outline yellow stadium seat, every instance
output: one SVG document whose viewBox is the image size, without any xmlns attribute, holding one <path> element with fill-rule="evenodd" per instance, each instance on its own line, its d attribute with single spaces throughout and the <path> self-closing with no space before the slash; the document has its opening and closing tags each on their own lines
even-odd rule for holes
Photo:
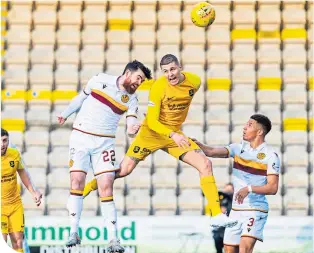
<svg viewBox="0 0 314 253">
<path fill-rule="evenodd" d="M 314 118 L 311 118 L 308 122 L 309 126 L 309 130 L 312 131 L 314 131 Z"/>
<path fill-rule="evenodd" d="M 309 90 L 313 91 L 314 89 L 314 78 L 312 77 L 310 77 L 308 81 Z"/>
<path fill-rule="evenodd" d="M 2 101 L 11 100 L 25 100 L 27 99 L 27 95 L 25 91 L 23 90 L 2 90 L 1 94 L 2 96 Z"/>
<path fill-rule="evenodd" d="M 52 93 L 52 101 L 55 102 L 57 100 L 70 100 L 77 95 L 77 91 L 71 90 L 54 90 Z"/>
<path fill-rule="evenodd" d="M 285 118 L 283 121 L 283 125 L 284 131 L 300 131 L 298 130 L 306 131 L 307 129 L 307 119 L 305 118 Z"/>
<path fill-rule="evenodd" d="M 24 132 L 25 128 L 25 120 L 21 119 L 2 119 L 1 123 L 2 127 L 8 131 L 19 131 Z"/>
<path fill-rule="evenodd" d="M 261 90 L 280 90 L 281 88 L 282 81 L 281 78 L 277 77 L 260 77 L 258 80 L 258 89 Z"/>
<path fill-rule="evenodd" d="M 52 92 L 49 90 L 31 90 L 27 91 L 27 100 L 30 101 L 34 101 L 47 100 L 51 101 L 52 97 Z"/>
<path fill-rule="evenodd" d="M 305 41 L 307 37 L 307 34 L 305 29 L 303 28 L 284 28 L 282 31 L 281 36 L 282 40 L 303 40 Z"/>
<path fill-rule="evenodd" d="M 280 42 L 280 32 L 279 30 L 275 30 L 271 29 L 273 30 L 259 30 L 257 35 L 258 41 L 259 43 L 263 44 L 274 43 L 279 44 Z"/>
<path fill-rule="evenodd" d="M 208 78 L 207 82 L 207 86 L 208 90 L 230 90 L 231 84 L 231 80 L 226 78 Z"/>
<path fill-rule="evenodd" d="M 231 33 L 231 40 L 234 41 L 242 40 L 245 41 L 249 41 L 256 40 L 256 31 L 253 29 L 233 29 Z"/>
<path fill-rule="evenodd" d="M 131 27 L 132 22 L 131 19 L 110 19 L 108 20 L 109 26 L 109 30 L 127 30 L 129 31 Z"/>
</svg>

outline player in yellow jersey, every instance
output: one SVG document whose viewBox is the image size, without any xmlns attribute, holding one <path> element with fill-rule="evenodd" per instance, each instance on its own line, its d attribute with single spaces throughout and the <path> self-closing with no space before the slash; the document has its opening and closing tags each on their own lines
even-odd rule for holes
<svg viewBox="0 0 314 253">
<path fill-rule="evenodd" d="M 39 206 L 41 203 L 42 194 L 33 187 L 29 174 L 25 170 L 18 150 L 13 148 L 8 147 L 9 143 L 9 135 L 7 131 L 1 128 L 1 229 L 4 240 L 7 241 L 8 234 L 9 234 L 13 248 L 18 252 L 23 252 L 24 224 L 24 212 L 20 194 L 17 184 L 17 173 L 18 173 L 23 183 L 32 195 L 35 203 Z"/>
<path fill-rule="evenodd" d="M 123 177 L 131 173 L 138 163 L 143 160 L 150 154 L 160 149 L 188 164 L 197 169 L 200 174 L 200 182 L 201 188 L 207 200 L 211 215 L 211 227 L 230 227 L 235 225 L 237 221 L 232 220 L 225 215 L 221 213 L 218 193 L 214 177 L 212 171 L 212 163 L 204 154 L 195 142 L 185 136 L 180 129 L 185 120 L 194 95 L 200 87 L 201 83 L 200 77 L 192 73 L 182 71 L 178 60 L 173 54 L 167 54 L 161 59 L 160 66 L 164 75 L 155 81 L 150 90 L 147 114 L 139 132 L 129 148 L 123 160 L 120 165 L 120 169 L 116 174 L 116 178 Z M 88 194 L 92 190 L 97 189 L 96 182 L 92 181 L 85 186 L 84 194 Z"/>
</svg>

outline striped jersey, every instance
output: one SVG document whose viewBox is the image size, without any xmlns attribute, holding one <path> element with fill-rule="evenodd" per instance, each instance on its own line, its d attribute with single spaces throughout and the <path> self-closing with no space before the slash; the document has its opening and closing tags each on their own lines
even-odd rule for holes
<svg viewBox="0 0 314 253">
<path fill-rule="evenodd" d="M 127 91 L 119 89 L 117 84 L 118 76 L 114 76 L 102 73 L 100 73 L 89 80 L 83 91 L 88 96 L 84 101 L 77 115 L 73 125 L 74 129 L 87 133 L 102 136 L 114 137 L 118 126 L 119 121 L 123 114 L 126 113 L 126 117 L 131 116 L 137 117 L 138 103 L 136 94 L 129 94 Z"/>
<path fill-rule="evenodd" d="M 232 174 L 232 182 L 234 186 L 234 193 L 238 192 L 240 189 L 249 185 L 256 186 L 262 186 L 267 184 L 267 175 L 273 174 L 278 176 L 280 172 L 280 160 L 277 154 L 275 153 L 273 148 L 266 144 L 266 141 L 256 148 L 252 148 L 249 142 L 243 141 L 240 143 L 233 143 L 226 147 L 229 152 L 229 156 L 234 158 Z M 235 200 L 235 193 L 234 195 L 232 207 L 235 210 L 255 210 L 264 212 L 268 212 L 268 203 L 265 195 L 253 193 L 249 193 L 247 197 L 244 200 L 242 204 L 238 204 Z"/>
</svg>

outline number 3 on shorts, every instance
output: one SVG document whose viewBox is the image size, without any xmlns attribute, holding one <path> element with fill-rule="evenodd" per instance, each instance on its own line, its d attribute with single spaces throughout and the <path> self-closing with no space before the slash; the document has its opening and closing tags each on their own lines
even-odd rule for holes
<svg viewBox="0 0 314 253">
<path fill-rule="evenodd" d="M 112 150 L 109 151 L 106 150 L 102 152 L 103 156 L 103 160 L 104 162 L 108 162 L 110 161 L 115 162 L 115 152 L 116 151 Z"/>
<path fill-rule="evenodd" d="M 250 218 L 249 221 L 250 222 L 246 225 L 249 227 L 252 227 L 254 224 L 255 219 L 254 218 Z"/>
</svg>

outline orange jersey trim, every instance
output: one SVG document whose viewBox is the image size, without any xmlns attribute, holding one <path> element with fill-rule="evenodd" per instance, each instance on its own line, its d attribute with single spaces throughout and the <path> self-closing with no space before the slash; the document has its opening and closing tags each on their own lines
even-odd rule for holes
<svg viewBox="0 0 314 253">
<path fill-rule="evenodd" d="M 72 129 L 78 131 L 79 131 L 83 133 L 96 136 L 101 137 L 115 138 L 115 135 L 104 135 L 96 134 L 88 132 L 75 128 Z"/>
<path fill-rule="evenodd" d="M 263 164 L 261 163 L 249 160 L 245 160 L 245 159 L 238 157 L 240 156 L 235 155 L 234 157 L 234 161 L 239 164 L 244 166 L 249 167 L 260 170 L 267 170 L 267 164 Z"/>
<path fill-rule="evenodd" d="M 107 170 L 99 172 L 93 175 L 96 176 L 97 176 L 104 173 L 109 172 L 113 172 L 121 169 L 119 168 L 118 168 L 111 170 Z"/>
<path fill-rule="evenodd" d="M 244 235 L 246 234 L 240 236 L 243 237 L 248 237 L 253 238 L 259 241 L 263 242 L 263 240 L 257 237 L 249 235 Z"/>
<path fill-rule="evenodd" d="M 93 89 L 92 90 L 91 95 L 96 99 L 102 103 L 106 105 L 112 109 L 112 111 L 116 113 L 121 115 L 122 114 L 129 109 L 128 108 L 128 107 L 119 103 L 106 94 L 100 91 Z"/>
</svg>

